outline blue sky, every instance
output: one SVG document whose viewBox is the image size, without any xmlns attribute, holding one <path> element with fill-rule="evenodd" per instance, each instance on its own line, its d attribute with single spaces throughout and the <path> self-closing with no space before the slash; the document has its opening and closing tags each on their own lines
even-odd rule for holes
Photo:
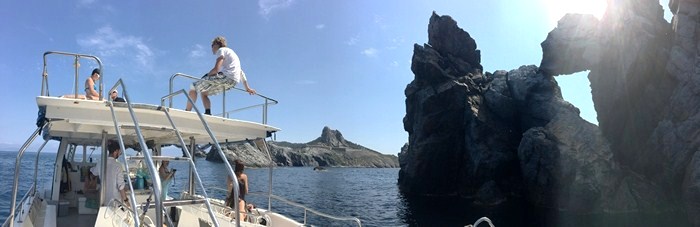
<svg viewBox="0 0 700 227">
<path fill-rule="evenodd" d="M 215 61 L 208 45 L 215 36 L 223 35 L 240 58 L 252 87 L 262 94 L 276 99 L 281 103 L 269 109 L 269 123 L 283 130 L 277 134 L 277 141 L 308 142 L 318 137 L 324 125 L 341 131 L 346 139 L 386 154 L 397 154 L 408 139 L 402 121 L 405 114 L 404 89 L 414 76 L 410 69 L 413 45 L 426 43 L 428 20 L 433 10 L 440 15 L 450 15 L 475 39 L 480 50 L 485 71 L 508 70 L 531 64 L 539 65 L 542 55 L 540 45 L 566 11 L 601 15 L 606 0 L 496 0 L 487 1 L 467 0 L 334 0 L 158 1 L 40 1 L 0 1 L 0 76 L 3 80 L 0 95 L 5 110 L 0 112 L 0 150 L 17 150 L 34 129 L 37 109 L 35 99 L 41 88 L 42 54 L 46 51 L 63 51 L 97 55 L 104 64 L 103 76 L 105 87 L 111 87 L 119 78 L 124 79 L 133 102 L 156 104 L 168 91 L 168 78 L 178 72 L 198 76 L 208 71 Z M 581 109 L 582 118 L 597 124 L 586 73 L 558 77 L 565 98 Z M 49 78 L 52 96 L 73 93 L 74 73 L 70 58 L 49 57 Z M 228 110 L 259 102 L 256 98 L 240 94 L 232 94 L 227 97 Z M 80 66 L 79 91 L 95 64 L 83 59 Z M 260 121 L 259 109 L 237 113 L 231 117 Z M 214 113 L 221 112 L 221 96 L 213 97 Z M 181 80 L 175 82 L 175 89 L 186 89 L 189 82 Z M 184 99 L 177 99 L 174 107 L 184 108 Z M 666 8 L 667 0 L 661 3 Z"/>
</svg>

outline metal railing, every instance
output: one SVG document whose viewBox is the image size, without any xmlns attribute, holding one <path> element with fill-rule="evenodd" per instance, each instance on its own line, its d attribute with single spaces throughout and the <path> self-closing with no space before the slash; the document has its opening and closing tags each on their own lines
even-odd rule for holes
<svg viewBox="0 0 700 227">
<path fill-rule="evenodd" d="M 170 99 L 171 101 L 173 96 L 181 94 L 185 94 L 186 97 L 189 103 L 191 103 L 193 108 L 197 114 L 205 129 L 212 140 L 213 144 L 215 147 L 222 160 L 227 160 L 220 145 L 218 141 L 211 130 L 207 122 L 204 118 L 204 116 L 198 109 L 194 103 L 187 94 L 184 89 L 174 93 L 171 93 L 161 99 L 161 106 L 164 106 L 165 99 Z M 224 162 L 227 172 L 234 182 L 238 182 L 237 178 L 234 173 L 233 169 L 229 162 Z M 237 211 L 235 215 L 236 221 L 236 226 L 240 226 L 240 217 Z M 238 192 L 239 188 L 238 184 L 234 184 L 235 193 L 234 198 L 238 198 Z M 238 203 L 235 203 L 235 209 L 238 210 Z M 210 214 L 213 215 L 210 209 Z M 184 144 L 182 144 L 185 148 Z"/>
<path fill-rule="evenodd" d="M 7 219 L 10 220 L 9 226 L 12 227 L 14 226 L 14 220 L 16 213 L 16 200 L 18 191 L 19 179 L 19 175 L 21 160 L 26 150 L 30 144 L 34 141 L 41 131 L 43 127 L 43 125 L 36 129 L 20 149 L 17 155 L 15 165 L 15 172 L 13 184 L 12 195 L 10 206 L 10 214 Z M 25 200 L 25 198 L 21 200 Z"/>
<path fill-rule="evenodd" d="M 318 211 L 301 204 L 288 200 L 280 196 L 263 192 L 250 192 L 246 195 L 262 196 L 266 196 L 271 199 L 285 203 L 288 205 L 303 209 L 304 213 L 303 224 L 306 225 L 307 223 L 307 212 L 315 214 L 319 216 L 338 221 L 352 221 L 356 223 L 358 227 L 361 227 L 361 219 L 354 217 L 339 217 Z M 222 191 L 226 192 L 228 190 L 223 188 L 213 187 L 208 187 L 218 191 Z M 272 211 L 269 208 L 268 211 Z"/>
<path fill-rule="evenodd" d="M 158 173 L 153 162 L 152 156 L 148 150 L 148 147 L 144 139 L 130 100 L 126 86 L 120 78 L 110 90 L 114 90 L 118 87 L 121 86 L 126 103 L 132 120 L 134 124 L 135 131 L 139 143 L 143 152 L 150 174 L 153 176 Z M 126 151 L 117 117 L 114 108 L 112 100 L 107 100 L 106 102 L 110 109 L 120 148 L 122 151 Z M 160 205 L 160 191 L 161 183 L 159 178 L 154 178 L 152 181 L 154 185 L 153 193 L 156 193 L 155 202 Z M 128 181 L 131 207 L 136 207 L 135 195 L 131 181 Z M 135 226 L 140 226 L 137 212 L 134 208 L 133 213 L 135 222 Z M 125 154 L 121 156 L 127 170 L 129 170 L 128 162 Z M 162 215 L 156 215 L 156 222 L 160 225 L 162 225 Z M 156 207 L 156 214 L 162 214 L 163 212 L 162 207 Z M 104 201 L 104 196 L 101 195 L 101 201 Z M 103 143 L 106 141 L 103 137 Z M 103 171 L 106 167 L 102 167 Z"/>
<path fill-rule="evenodd" d="M 79 76 L 78 69 L 80 66 L 79 62 L 80 58 L 87 58 L 95 60 L 99 66 L 100 71 L 99 88 L 99 100 L 103 100 L 103 85 L 104 73 L 101 61 L 98 57 L 90 55 L 72 53 L 55 51 L 48 51 L 43 54 L 43 66 L 42 79 L 41 96 L 50 96 L 48 78 L 47 59 L 47 55 L 55 54 L 69 56 L 73 56 L 75 60 L 74 66 L 75 70 L 74 87 L 74 93 L 76 100 L 79 96 Z"/>
<path fill-rule="evenodd" d="M 169 111 L 170 108 L 161 108 L 171 125 L 179 141 L 181 146 L 185 151 L 190 168 L 193 174 L 189 176 L 196 178 L 196 181 L 199 186 L 200 187 L 205 198 L 208 198 L 206 190 L 202 182 L 196 167 L 193 160 L 192 153 L 185 142 L 180 132 L 171 117 Z M 214 136 L 205 120 L 204 121 L 203 116 L 194 105 L 192 101 L 189 96 L 185 95 L 188 101 L 188 102 L 192 103 L 193 107 L 203 123 L 205 129 L 209 134 L 213 141 L 217 141 Z M 205 201 L 210 217 L 214 223 L 217 227 L 220 225 L 217 219 L 214 214 L 210 201 L 207 199 Z M 185 94 L 185 90 L 181 90 L 174 93 L 169 94 L 161 98 L 161 106 L 163 105 L 166 99 L 170 99 L 174 96 L 181 94 Z M 192 184 L 190 186 L 190 193 L 194 193 Z M 217 143 L 217 148 L 221 149 L 218 145 Z M 194 182 L 190 181 L 189 183 L 191 184 Z"/>
<path fill-rule="evenodd" d="M 262 124 L 267 124 L 267 120 L 268 106 L 278 104 L 278 101 L 263 95 L 254 94 L 264 99 L 264 103 L 249 106 L 241 108 L 228 111 L 226 109 L 226 97 L 227 89 L 222 92 L 223 101 L 222 99 L 222 117 L 229 118 L 230 113 L 258 107 L 262 107 Z M 205 81 L 200 78 L 195 77 L 182 73 L 176 73 L 170 77 L 169 88 L 169 94 L 173 94 L 173 83 L 175 78 L 179 77 L 188 78 L 195 81 Z M 243 92 L 247 92 L 245 90 L 238 88 L 234 87 L 228 90 L 235 90 Z M 172 109 L 172 95 L 167 99 L 169 99 L 169 103 L 168 107 Z M 191 104 L 194 106 L 194 103 Z"/>
</svg>

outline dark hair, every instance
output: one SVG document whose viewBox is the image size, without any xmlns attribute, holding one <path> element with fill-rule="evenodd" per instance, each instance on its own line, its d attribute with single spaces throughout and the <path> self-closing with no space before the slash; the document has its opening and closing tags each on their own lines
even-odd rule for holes
<svg viewBox="0 0 700 227">
<path fill-rule="evenodd" d="M 95 68 L 94 70 L 93 68 L 92 74 L 91 75 L 97 74 L 96 73 L 101 75 L 100 69 L 99 68 Z"/>
<path fill-rule="evenodd" d="M 113 140 L 109 140 L 107 144 L 107 148 L 109 152 L 110 157 L 115 151 L 120 149 L 120 146 L 118 142 Z"/>
<path fill-rule="evenodd" d="M 242 173 L 245 167 L 243 163 L 241 162 L 243 161 L 238 160 L 234 160 L 235 166 L 235 170 L 234 172 L 238 173 Z"/>
</svg>

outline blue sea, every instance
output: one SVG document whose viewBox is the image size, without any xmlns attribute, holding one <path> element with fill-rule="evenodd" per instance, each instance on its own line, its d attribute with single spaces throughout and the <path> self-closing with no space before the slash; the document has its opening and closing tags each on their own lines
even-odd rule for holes
<svg viewBox="0 0 700 227">
<path fill-rule="evenodd" d="M 309 167 L 276 167 L 273 172 L 273 194 L 280 196 L 318 211 L 337 216 L 352 216 L 361 219 L 363 226 L 465 226 L 484 216 L 489 217 L 495 226 L 689 226 L 686 218 L 680 214 L 667 214 L 579 215 L 573 215 L 530 207 L 519 201 L 512 199 L 505 204 L 494 207 L 486 207 L 472 206 L 470 202 L 463 199 L 433 197 L 405 199 L 398 190 L 397 181 L 399 169 L 357 168 L 329 168 L 325 171 L 314 171 Z M 3 223 L 9 214 L 15 162 L 17 152 L 0 151 L 0 223 Z M 208 188 L 225 188 L 225 164 L 206 161 L 202 158 L 195 161 L 204 185 Z M 32 183 L 36 153 L 27 152 L 21 163 L 19 197 L 23 196 Z M 251 192 L 268 192 L 268 168 L 249 168 L 244 171 L 249 177 Z M 39 160 L 38 182 L 40 186 L 51 180 L 56 153 L 41 153 Z M 187 162 L 172 161 L 170 166 L 179 170 L 169 194 L 173 197 L 177 197 L 187 183 Z M 304 210 L 273 201 L 272 209 L 300 221 L 303 220 Z M 316 226 L 353 226 L 352 222 L 339 223 L 308 213 L 307 223 Z M 247 200 L 263 208 L 267 207 L 267 197 L 248 195 Z M 208 189 L 209 196 L 224 199 L 224 192 Z M 483 223 L 479 226 L 488 226 Z"/>
<path fill-rule="evenodd" d="M 404 221 L 398 217 L 405 207 L 402 203 L 398 192 L 396 183 L 399 169 L 355 168 L 329 168 L 324 171 L 315 171 L 311 168 L 301 167 L 278 167 L 273 170 L 273 194 L 280 196 L 318 211 L 333 215 L 348 217 L 353 216 L 361 219 L 363 226 L 405 226 Z M 4 222 L 9 213 L 15 162 L 17 152 L 0 151 L 0 223 Z M 225 164 L 210 162 L 202 158 L 195 161 L 204 185 L 208 187 L 225 188 L 226 179 Z M 31 185 L 34 172 L 34 161 L 36 157 L 36 153 L 27 152 L 21 162 L 20 181 L 20 191 L 17 197 L 22 197 Z M 248 168 L 244 171 L 249 177 L 250 185 L 248 189 L 252 192 L 267 192 L 269 175 L 268 168 Z M 56 153 L 40 153 L 38 180 L 40 186 L 51 180 Z M 187 183 L 187 163 L 182 161 L 172 161 L 170 167 L 178 169 L 174 183 L 170 190 L 170 196 L 177 197 Z M 303 219 L 304 211 L 273 200 L 272 209 L 299 220 Z M 327 219 L 308 213 L 307 223 L 318 226 L 352 226 L 353 222 L 341 223 L 329 222 Z M 267 208 L 267 197 L 248 195 L 247 200 L 263 208 Z M 213 190 L 207 190 L 210 196 L 223 199 L 225 197 L 224 192 Z M 97 157 L 93 155 L 94 160 L 98 161 Z"/>
</svg>

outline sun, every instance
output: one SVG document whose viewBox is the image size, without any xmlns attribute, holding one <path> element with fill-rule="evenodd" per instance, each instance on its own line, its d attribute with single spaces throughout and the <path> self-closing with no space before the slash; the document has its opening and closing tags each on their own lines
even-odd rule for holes
<svg viewBox="0 0 700 227">
<path fill-rule="evenodd" d="M 607 7 L 607 0 L 542 0 L 544 4 L 546 10 L 550 21 L 556 22 L 567 13 L 591 14 L 597 18 L 601 19 Z"/>
</svg>

